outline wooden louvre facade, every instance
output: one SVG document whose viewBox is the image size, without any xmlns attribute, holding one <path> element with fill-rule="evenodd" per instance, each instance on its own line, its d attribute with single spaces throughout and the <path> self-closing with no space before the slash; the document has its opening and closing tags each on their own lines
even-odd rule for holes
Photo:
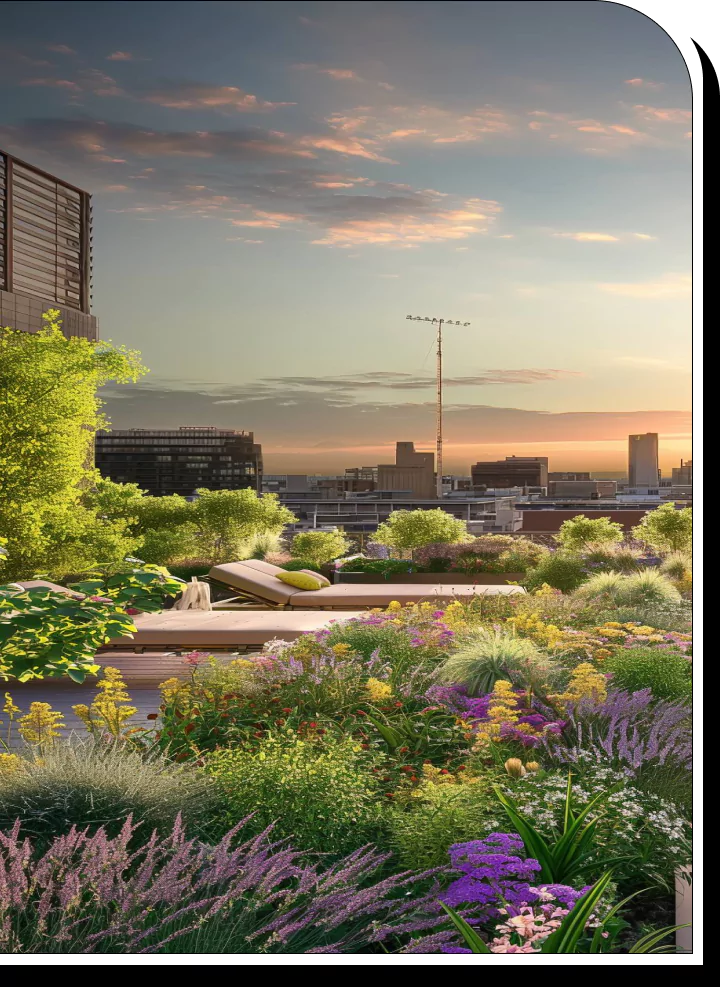
<svg viewBox="0 0 720 987">
<path fill-rule="evenodd" d="M 0 150 L 0 291 L 55 302 L 60 308 L 90 315 L 92 270 L 91 205 L 89 194 Z"/>
</svg>

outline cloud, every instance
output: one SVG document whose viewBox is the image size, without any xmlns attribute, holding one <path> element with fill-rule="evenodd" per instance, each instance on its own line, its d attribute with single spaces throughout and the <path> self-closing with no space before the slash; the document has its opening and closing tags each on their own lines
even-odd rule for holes
<svg viewBox="0 0 720 987">
<path fill-rule="evenodd" d="M 634 233 L 633 236 L 640 240 L 647 241 L 652 241 L 657 240 L 657 237 L 651 235 L 640 233 Z"/>
<path fill-rule="evenodd" d="M 55 77 L 40 77 L 23 80 L 20 84 L 24 86 L 39 86 L 66 89 L 74 95 L 88 93 L 100 97 L 120 97 L 126 95 L 125 91 L 119 86 L 113 78 L 97 69 L 85 69 L 80 71 L 74 81 Z"/>
<path fill-rule="evenodd" d="M 124 51 L 115 51 L 106 57 L 106 60 L 117 62 L 125 62 L 134 61 L 135 59 L 132 53 Z"/>
<path fill-rule="evenodd" d="M 629 282 L 611 283 L 602 283 L 598 286 L 602 291 L 621 296 L 640 299 L 662 299 L 687 296 L 691 294 L 692 288 L 692 279 L 690 275 L 669 273 L 663 276 L 660 280 L 634 283 Z"/>
<path fill-rule="evenodd" d="M 51 51 L 55 53 L 66 55 L 74 55 L 78 53 L 75 50 L 68 46 L 63 44 L 54 44 L 46 46 L 47 50 Z"/>
<path fill-rule="evenodd" d="M 562 238 L 566 238 L 581 242 L 619 242 L 619 238 L 613 235 L 595 232 L 580 232 L 576 233 L 555 233 L 554 236 Z"/>
<path fill-rule="evenodd" d="M 270 111 L 283 107 L 296 105 L 295 103 L 266 101 L 235 87 L 210 85 L 195 83 L 185 83 L 170 86 L 151 92 L 139 97 L 144 101 L 156 104 L 166 108 L 187 110 L 204 109 L 249 113 Z"/>
<path fill-rule="evenodd" d="M 658 123 L 679 124 L 685 126 L 692 120 L 692 112 L 689 110 L 674 108 L 660 108 L 642 105 L 635 105 L 632 109 L 643 119 L 653 123 Z"/>
<path fill-rule="evenodd" d="M 292 67 L 297 70 L 308 70 L 319 74 L 324 75 L 337 81 L 349 81 L 357 83 L 368 83 L 368 80 L 363 77 L 354 70 L 348 68 L 330 67 L 326 67 L 311 63 L 299 63 Z M 368 84 L 375 85 L 387 91 L 393 91 L 395 87 L 388 83 L 380 81 L 375 81 Z"/>
<path fill-rule="evenodd" d="M 370 397 L 300 389 L 279 384 L 273 388 L 258 388 L 258 384 L 212 385 L 203 382 L 157 381 L 151 384 L 105 389 L 103 396 L 114 427 L 176 427 L 185 421 L 201 421 L 221 427 L 242 427 L 253 430 L 265 453 L 302 454 L 302 465 L 291 472 L 307 471 L 312 451 L 328 450 L 327 464 L 335 471 L 353 464 L 354 450 L 387 445 L 394 439 L 410 436 L 420 445 L 434 445 L 435 401 L 422 399 L 398 400 L 402 393 L 394 392 L 396 400 L 376 401 Z M 633 411 L 550 413 L 537 410 L 448 402 L 446 413 L 446 436 L 448 445 L 462 444 L 467 447 L 459 461 L 466 465 L 480 457 L 472 453 L 483 441 L 478 436 L 492 436 L 492 443 L 509 446 L 502 455 L 512 452 L 512 445 L 532 443 L 581 442 L 586 449 L 589 442 L 618 440 L 625 446 L 628 434 L 652 431 L 667 435 L 682 435 L 690 433 L 690 414 L 685 411 Z M 323 442 L 308 443 L 308 436 L 323 435 Z"/>
<path fill-rule="evenodd" d="M 637 77 L 631 79 L 625 80 L 625 84 L 637 88 L 642 88 L 656 90 L 664 88 L 664 84 Z"/>
</svg>

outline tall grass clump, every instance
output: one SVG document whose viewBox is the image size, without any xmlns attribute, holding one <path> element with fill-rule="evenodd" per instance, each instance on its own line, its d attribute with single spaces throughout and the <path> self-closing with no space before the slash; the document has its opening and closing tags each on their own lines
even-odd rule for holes
<svg viewBox="0 0 720 987">
<path fill-rule="evenodd" d="M 10 830 L 18 818 L 22 821 L 23 831 L 40 848 L 49 846 L 57 835 L 68 831 L 74 826 L 94 832 L 103 827 L 110 838 L 117 836 L 130 814 L 137 821 L 135 831 L 139 838 L 148 837 L 154 829 L 168 834 L 180 813 L 192 832 L 202 832 L 207 814 L 212 812 L 217 801 L 212 780 L 200 772 L 166 761 L 163 757 L 134 752 L 118 744 L 73 739 L 44 750 L 41 756 L 16 758 L 13 772 L 0 772 L 0 830 Z"/>
<path fill-rule="evenodd" d="M 552 670 L 552 664 L 533 642 L 498 629 L 481 628 L 466 635 L 458 649 L 449 656 L 438 671 L 437 680 L 445 684 L 462 685 L 472 697 L 490 694 L 498 680 L 509 679 L 516 684 L 529 686 L 546 681 Z"/>
<path fill-rule="evenodd" d="M 584 601 L 593 600 L 615 606 L 635 607 L 640 606 L 656 606 L 668 603 L 678 603 L 681 599 L 681 594 L 668 578 L 655 570 L 647 571 L 628 576 L 615 572 L 605 572 L 593 576 L 575 592 L 575 598 Z"/>
</svg>

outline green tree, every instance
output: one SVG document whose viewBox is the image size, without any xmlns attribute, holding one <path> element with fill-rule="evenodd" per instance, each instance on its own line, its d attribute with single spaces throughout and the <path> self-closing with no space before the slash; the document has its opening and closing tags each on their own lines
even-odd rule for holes
<svg viewBox="0 0 720 987">
<path fill-rule="evenodd" d="M 581 514 L 564 522 L 560 529 L 557 539 L 564 549 L 571 551 L 580 551 L 589 544 L 612 544 L 622 541 L 624 534 L 622 525 L 611 521 L 609 517 L 590 518 Z"/>
<path fill-rule="evenodd" d="M 374 538 L 376 542 L 399 551 L 410 551 L 432 544 L 456 544 L 469 539 L 465 522 L 457 519 L 441 509 L 424 510 L 420 509 L 413 511 L 397 511 L 392 513 L 386 522 L 380 525 Z"/>
<path fill-rule="evenodd" d="M 309 531 L 296 535 L 292 543 L 292 552 L 294 557 L 311 562 L 318 567 L 326 563 L 334 560 L 346 554 L 350 544 L 341 531 L 336 530 L 331 532 L 315 531 Z"/>
<path fill-rule="evenodd" d="M 666 503 L 660 507 L 647 513 L 632 532 L 634 537 L 657 551 L 664 552 L 689 551 L 692 546 L 692 508 L 676 509 L 674 503 Z"/>
<path fill-rule="evenodd" d="M 293 514 L 280 503 L 276 495 L 269 494 L 259 497 L 252 489 L 215 491 L 199 490 L 199 498 L 194 504 L 192 523 L 197 525 L 200 550 L 197 556 L 217 564 L 234 561 L 245 557 L 253 537 L 261 533 L 280 533 L 285 526 L 297 520 Z"/>
<path fill-rule="evenodd" d="M 104 384 L 134 382 L 144 371 L 138 353 L 109 343 L 97 343 L 80 338 L 66 339 L 61 332 L 60 313 L 55 309 L 43 314 L 43 328 L 33 334 L 0 327 L 0 534 L 7 539 L 8 561 L 5 578 L 18 579 L 41 573 L 59 577 L 100 562 L 108 562 L 134 550 L 137 544 L 124 520 L 105 518 L 82 500 L 98 476 L 92 466 L 93 433 L 108 426 L 97 391 Z"/>
</svg>

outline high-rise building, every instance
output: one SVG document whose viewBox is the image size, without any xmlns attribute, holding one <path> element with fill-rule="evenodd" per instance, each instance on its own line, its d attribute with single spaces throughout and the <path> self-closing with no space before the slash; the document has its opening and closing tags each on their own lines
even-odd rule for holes
<svg viewBox="0 0 720 987">
<path fill-rule="evenodd" d="M 436 497 L 435 470 L 435 455 L 431 452 L 419 452 L 415 450 L 413 442 L 398 442 L 396 448 L 396 463 L 392 465 L 378 465 L 378 490 L 390 492 L 394 491 L 408 493 L 419 499 L 432 499 Z"/>
<path fill-rule="evenodd" d="M 476 491 L 487 489 L 495 490 L 532 487 L 537 488 L 548 488 L 548 469 L 549 461 L 547 457 L 512 457 L 498 462 L 478 462 L 471 469 L 473 487 Z"/>
<path fill-rule="evenodd" d="M 253 432 L 218 429 L 211 427 L 185 427 L 175 430 L 115 430 L 95 436 L 96 465 L 103 476 L 119 483 L 135 483 L 154 496 L 180 495 L 189 498 L 199 489 L 247 489 L 260 490 L 262 474 L 262 448 L 255 443 Z"/>
<path fill-rule="evenodd" d="M 96 340 L 98 336 L 97 320 L 91 315 L 92 239 L 92 216 L 90 195 L 56 177 L 0 151 L 0 325 L 35 333 L 42 325 L 42 313 L 50 309 L 60 309 L 65 336 Z"/>
<path fill-rule="evenodd" d="M 659 487 L 660 476 L 659 459 L 659 435 L 655 433 L 642 434 L 629 436 L 629 488 L 642 489 Z"/>
</svg>

